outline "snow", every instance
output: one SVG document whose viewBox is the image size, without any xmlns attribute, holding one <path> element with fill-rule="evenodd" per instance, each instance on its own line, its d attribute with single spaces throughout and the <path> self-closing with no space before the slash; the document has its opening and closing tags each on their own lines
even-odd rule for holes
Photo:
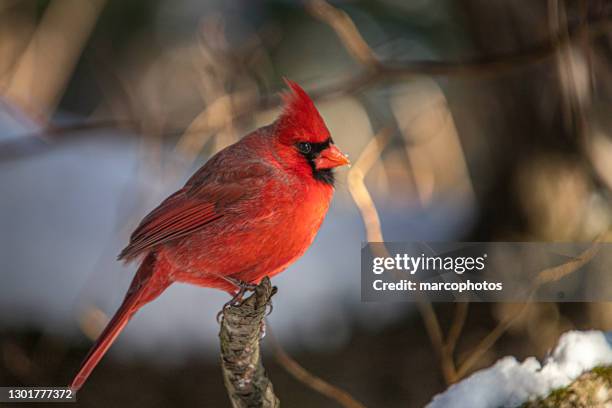
<svg viewBox="0 0 612 408">
<path fill-rule="evenodd" d="M 612 333 L 605 333 L 598 331 L 571 331 L 562 335 L 554 351 L 548 356 L 543 365 L 534 357 L 529 357 L 521 363 L 511 356 L 504 357 L 490 367 L 479 371 L 462 381 L 449 387 L 445 392 L 434 397 L 426 408 L 480 408 L 515 407 L 530 399 L 546 396 L 555 389 L 566 386 L 583 373 L 597 366 L 612 364 Z"/>
</svg>

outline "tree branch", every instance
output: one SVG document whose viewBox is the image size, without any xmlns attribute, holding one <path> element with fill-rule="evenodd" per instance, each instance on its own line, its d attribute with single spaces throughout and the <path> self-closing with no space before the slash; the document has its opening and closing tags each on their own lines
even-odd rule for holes
<svg viewBox="0 0 612 408">
<path fill-rule="evenodd" d="M 297 380 L 319 393 L 335 401 L 344 408 L 366 408 L 363 404 L 356 400 L 351 394 L 336 386 L 311 373 L 301 365 L 286 352 L 269 328 L 270 338 L 277 362 L 289 373 Z"/>
<path fill-rule="evenodd" d="M 276 287 L 272 287 L 270 281 L 267 277 L 262 280 L 253 293 L 238 306 L 230 306 L 223 309 L 221 327 L 219 335 L 221 351 L 221 364 L 224 383 L 233 407 L 238 408 L 256 407 L 271 408 L 280 407 L 280 402 L 274 393 L 272 383 L 267 377 L 261 360 L 260 345 L 263 321 L 272 296 L 276 293 Z"/>
</svg>

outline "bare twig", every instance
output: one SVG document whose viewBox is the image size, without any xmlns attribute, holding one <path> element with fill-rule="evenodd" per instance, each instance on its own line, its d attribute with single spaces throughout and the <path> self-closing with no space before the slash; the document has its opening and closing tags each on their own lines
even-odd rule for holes
<svg viewBox="0 0 612 408">
<path fill-rule="evenodd" d="M 465 376 L 469 371 L 478 361 L 482 356 L 487 351 L 493 346 L 514 322 L 518 318 L 523 315 L 529 304 L 529 300 L 522 305 L 522 306 L 518 313 L 513 314 L 509 317 L 499 322 L 495 328 L 487 334 L 473 350 L 467 356 L 463 363 L 461 363 L 456 372 L 456 379 L 458 380 Z"/>
<path fill-rule="evenodd" d="M 391 133 L 390 128 L 385 128 L 378 133 L 368 144 L 355 163 L 350 170 L 347 177 L 349 191 L 358 207 L 364 222 L 368 242 L 383 242 L 383 237 L 381 229 L 379 216 L 371 196 L 364 182 L 365 176 L 380 156 L 382 151 L 390 139 Z"/>
<path fill-rule="evenodd" d="M 548 283 L 555 282 L 572 273 L 586 264 L 591 261 L 594 256 L 599 252 L 601 246 L 600 242 L 601 236 L 595 240 L 595 243 L 576 257 L 563 264 L 541 270 L 535 280 L 536 287 Z"/>
<path fill-rule="evenodd" d="M 434 349 L 438 354 L 441 359 L 443 355 L 442 350 L 444 343 L 443 334 L 439 320 L 431 303 L 427 300 L 421 300 L 417 305 L 429 337 Z M 443 368 L 443 374 L 447 371 Z M 446 367 L 446 364 L 442 365 Z"/>
<path fill-rule="evenodd" d="M 468 312 L 469 302 L 460 302 L 455 305 L 455 315 L 444 343 L 440 350 L 442 354 L 441 359 L 443 374 L 447 383 L 451 384 L 455 382 L 460 378 L 457 373 L 454 356 L 454 352 L 467 318 Z"/>
<path fill-rule="evenodd" d="M 452 355 L 456 347 L 456 344 L 460 336 L 466 321 L 468 312 L 469 302 L 458 302 L 455 307 L 455 316 L 448 333 L 446 343 L 447 352 Z"/>
<path fill-rule="evenodd" d="M 274 392 L 272 383 L 267 377 L 261 360 L 260 347 L 261 331 L 266 311 L 272 297 L 276 292 L 276 288 L 271 285 L 270 280 L 266 276 L 256 288 L 254 293 L 237 306 L 231 306 L 224 308 L 220 332 L 221 362 L 224 382 L 233 408 L 261 407 L 268 408 L 278 407 L 280 403 Z"/>
<path fill-rule="evenodd" d="M 335 401 L 340 405 L 346 408 L 364 408 L 366 407 L 345 391 L 329 383 L 308 371 L 289 355 L 287 354 L 278 341 L 268 328 L 269 335 L 274 351 L 275 357 L 279 364 L 296 379 L 321 394 Z"/>
<path fill-rule="evenodd" d="M 376 69 L 380 63 L 369 46 L 363 38 L 350 17 L 343 11 L 332 6 L 324 0 L 313 0 L 307 3 L 307 7 L 312 14 L 319 19 L 333 28 L 339 37 L 347 51 L 361 64 L 372 69 Z"/>
</svg>

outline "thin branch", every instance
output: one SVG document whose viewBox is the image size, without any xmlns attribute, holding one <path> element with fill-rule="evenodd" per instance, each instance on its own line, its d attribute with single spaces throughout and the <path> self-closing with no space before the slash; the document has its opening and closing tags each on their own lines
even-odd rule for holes
<svg viewBox="0 0 612 408">
<path fill-rule="evenodd" d="M 459 367 L 456 374 L 458 380 L 464 377 L 469 371 L 478 361 L 482 356 L 487 351 L 494 345 L 514 322 L 516 320 L 526 311 L 529 304 L 529 300 L 524 303 L 518 313 L 510 315 L 510 317 L 499 322 L 497 326 L 483 338 L 480 342 L 473 350 Z"/>
<path fill-rule="evenodd" d="M 545 269 L 539 272 L 535 280 L 536 288 L 544 284 L 558 281 L 559 280 L 572 273 L 586 264 L 591 261 L 594 256 L 598 253 L 601 248 L 601 235 L 595 241 L 595 243 L 576 257 L 563 264 L 548 268 Z"/>
<path fill-rule="evenodd" d="M 458 339 L 459 339 L 467 318 L 469 305 L 469 302 L 460 302 L 455 304 L 455 316 L 448 333 L 445 346 L 446 352 L 452 356 L 455 350 Z"/>
<path fill-rule="evenodd" d="M 442 351 L 444 342 L 440 323 L 431 302 L 422 300 L 417 303 L 417 304 L 421 317 L 424 323 L 429 337 L 434 349 L 439 355 L 441 359 L 443 355 Z M 447 371 L 444 368 L 443 373 Z"/>
<path fill-rule="evenodd" d="M 379 62 L 374 53 L 367 43 L 363 38 L 352 20 L 345 12 L 332 6 L 324 0 L 313 0 L 307 3 L 307 8 L 313 16 L 332 27 L 339 37 L 347 51 L 362 65 L 375 69 L 379 66 Z"/>
<path fill-rule="evenodd" d="M 455 304 L 455 313 L 454 318 L 441 350 L 441 363 L 444 377 L 447 383 L 450 384 L 454 383 L 460 379 L 455 365 L 454 352 L 467 318 L 469 302 L 460 302 Z"/>
<path fill-rule="evenodd" d="M 274 350 L 275 357 L 278 363 L 297 380 L 321 394 L 335 401 L 340 405 L 346 408 L 367 408 L 358 401 L 347 392 L 329 383 L 317 376 L 311 373 L 302 366 L 295 360 L 287 354 L 269 328 L 268 329 L 269 337 Z"/>
<path fill-rule="evenodd" d="M 378 133 L 367 145 L 355 163 L 350 170 L 347 177 L 349 191 L 358 207 L 364 222 L 368 242 L 384 242 L 381 228 L 379 216 L 372 198 L 364 182 L 365 175 L 367 174 L 373 165 L 379 158 L 382 151 L 390 139 L 391 133 L 390 128 L 385 128 Z"/>
</svg>

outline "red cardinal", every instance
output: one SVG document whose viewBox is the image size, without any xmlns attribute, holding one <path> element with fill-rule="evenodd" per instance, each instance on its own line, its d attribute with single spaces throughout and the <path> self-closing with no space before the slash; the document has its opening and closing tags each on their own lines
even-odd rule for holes
<svg viewBox="0 0 612 408">
<path fill-rule="evenodd" d="M 307 93 L 294 82 L 286 81 L 291 90 L 283 96 L 285 107 L 283 113 L 273 124 L 260 128 L 215 155 L 188 180 L 184 187 L 170 196 L 144 218 L 132 235 L 129 244 L 119 255 L 119 259 L 129 261 L 142 258 L 142 262 L 120 307 L 89 352 L 70 386 L 74 390 L 80 389 L 92 371 L 136 311 L 156 298 L 173 282 L 182 282 L 225 290 L 235 295 L 243 292 L 247 285 L 258 284 L 263 277 L 278 274 L 299 258 L 311 244 L 327 212 L 334 190 L 333 168 L 348 164 L 348 159 L 334 144 L 326 125 Z"/>
</svg>

